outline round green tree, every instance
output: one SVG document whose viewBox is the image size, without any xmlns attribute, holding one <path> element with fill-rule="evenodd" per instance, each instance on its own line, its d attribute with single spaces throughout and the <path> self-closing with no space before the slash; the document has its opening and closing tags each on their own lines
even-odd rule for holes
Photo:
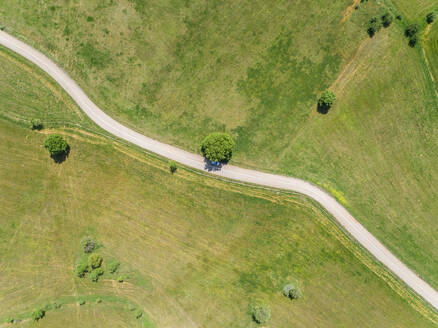
<svg viewBox="0 0 438 328">
<path fill-rule="evenodd" d="M 271 316 L 271 312 L 269 307 L 265 305 L 254 305 L 252 309 L 252 316 L 254 321 L 259 324 L 264 324 L 268 322 Z"/>
<path fill-rule="evenodd" d="M 235 146 L 235 142 L 229 134 L 225 133 L 212 133 L 206 137 L 203 141 L 201 145 L 201 150 L 203 154 L 207 159 L 211 161 L 224 162 L 228 162 L 231 158 L 233 149 Z"/>
<path fill-rule="evenodd" d="M 69 147 L 69 146 L 65 139 L 60 135 L 56 134 L 51 134 L 53 135 L 49 135 L 45 141 L 44 145 L 45 147 L 49 152 L 52 156 L 59 156 L 67 154 Z"/>
<path fill-rule="evenodd" d="M 297 299 L 301 297 L 301 292 L 297 285 L 293 283 L 286 285 L 283 289 L 283 295 L 291 299 Z"/>
<path fill-rule="evenodd" d="M 327 111 L 331 108 L 334 103 L 336 99 L 336 97 L 334 93 L 331 91 L 327 90 L 323 92 L 323 93 L 318 101 L 318 109 L 323 111 Z"/>
</svg>

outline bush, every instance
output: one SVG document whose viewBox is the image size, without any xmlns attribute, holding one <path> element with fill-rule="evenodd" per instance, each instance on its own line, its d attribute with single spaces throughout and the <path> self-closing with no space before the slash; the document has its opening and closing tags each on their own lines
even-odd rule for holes
<svg viewBox="0 0 438 328">
<path fill-rule="evenodd" d="M 408 43 L 410 47 L 415 47 L 417 43 L 418 40 L 416 35 L 415 35 L 410 38 Z"/>
<path fill-rule="evenodd" d="M 81 241 L 81 245 L 85 253 L 90 253 L 96 248 L 96 244 L 98 244 L 89 237 L 84 237 Z"/>
<path fill-rule="evenodd" d="M 318 101 L 318 110 L 323 112 L 327 112 L 332 106 L 334 103 L 336 99 L 336 97 L 334 93 L 328 90 L 325 90 Z"/>
<path fill-rule="evenodd" d="M 98 303 L 102 303 L 103 302 L 102 298 L 99 298 L 95 301 Z"/>
<path fill-rule="evenodd" d="M 45 311 L 43 309 L 39 309 L 35 311 L 32 314 L 32 319 L 35 321 L 37 321 L 41 319 L 45 316 Z"/>
<path fill-rule="evenodd" d="M 69 146 L 62 136 L 57 134 L 52 134 L 54 135 L 49 135 L 45 141 L 44 145 L 45 147 L 49 152 L 52 156 L 59 156 L 67 154 L 69 149 Z"/>
<path fill-rule="evenodd" d="M 382 25 L 386 28 L 390 26 L 393 20 L 393 16 L 389 13 L 385 13 L 381 18 L 382 22 Z"/>
<path fill-rule="evenodd" d="M 381 24 L 376 17 L 372 17 L 374 18 L 371 18 L 368 24 L 367 32 L 370 37 L 372 37 L 380 30 L 382 25 Z"/>
<path fill-rule="evenodd" d="M 98 267 L 100 268 L 98 268 L 94 270 L 90 273 L 90 278 L 93 282 L 97 282 L 98 281 L 100 276 L 103 275 L 104 272 L 102 268 Z"/>
<path fill-rule="evenodd" d="M 172 161 L 171 160 L 169 167 L 170 171 L 172 174 L 176 172 L 177 170 L 177 166 L 176 162 Z"/>
<path fill-rule="evenodd" d="M 208 160 L 212 161 L 223 162 L 227 162 L 231 159 L 232 153 L 235 143 L 231 136 L 229 134 L 216 132 L 209 135 L 203 140 L 201 146 L 201 150 L 203 154 Z"/>
<path fill-rule="evenodd" d="M 9 323 L 13 323 L 14 322 L 14 318 L 10 317 L 6 319 L 6 322 Z"/>
<path fill-rule="evenodd" d="M 57 309 L 61 308 L 62 304 L 57 302 L 54 302 L 53 304 L 53 308 Z"/>
<path fill-rule="evenodd" d="M 122 276 L 119 276 L 117 279 L 118 282 L 121 283 L 125 280 L 124 279 Z"/>
<path fill-rule="evenodd" d="M 97 254 L 91 254 L 88 258 L 88 264 L 91 269 L 95 269 L 100 267 L 102 263 L 103 259 L 102 256 L 101 256 Z"/>
<path fill-rule="evenodd" d="M 292 284 L 287 284 L 283 289 L 283 295 L 290 298 L 291 299 L 297 299 L 301 297 L 302 295 L 300 290 L 296 284 L 290 283 Z"/>
<path fill-rule="evenodd" d="M 402 16 L 401 15 L 397 15 L 396 18 L 398 20 L 402 20 Z"/>
<path fill-rule="evenodd" d="M 120 266 L 120 262 L 114 260 L 107 263 L 107 268 L 110 273 L 114 273 L 117 272 Z"/>
<path fill-rule="evenodd" d="M 76 267 L 75 272 L 78 277 L 84 277 L 85 273 L 88 272 L 89 269 L 88 264 L 85 258 L 81 258 L 77 263 Z"/>
<path fill-rule="evenodd" d="M 252 316 L 253 320 L 259 324 L 264 324 L 268 322 L 270 318 L 271 314 L 269 307 L 265 305 L 254 305 L 252 311 Z"/>
<path fill-rule="evenodd" d="M 141 318 L 143 314 L 141 310 L 137 310 L 135 313 L 135 315 L 137 319 Z"/>
<path fill-rule="evenodd" d="M 408 26 L 407 26 L 405 30 L 405 36 L 411 38 L 417 34 L 419 29 L 418 25 L 416 24 L 412 24 Z"/>
<path fill-rule="evenodd" d="M 41 120 L 37 119 L 32 119 L 31 122 L 31 129 L 34 130 L 41 130 L 43 126 Z"/>
<path fill-rule="evenodd" d="M 435 17 L 435 13 L 433 12 L 432 12 L 426 15 L 426 21 L 429 25 L 430 24 L 434 21 Z"/>
<path fill-rule="evenodd" d="M 87 302 L 83 299 L 79 299 L 81 300 L 78 300 L 78 304 L 81 306 L 85 304 Z"/>
</svg>

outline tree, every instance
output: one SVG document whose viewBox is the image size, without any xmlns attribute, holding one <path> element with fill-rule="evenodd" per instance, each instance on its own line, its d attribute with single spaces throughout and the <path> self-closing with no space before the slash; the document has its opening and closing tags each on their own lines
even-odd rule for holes
<svg viewBox="0 0 438 328">
<path fill-rule="evenodd" d="M 386 13 L 381 17 L 383 26 L 386 28 L 390 26 L 393 20 L 393 16 L 389 13 Z"/>
<path fill-rule="evenodd" d="M 416 35 L 414 35 L 409 39 L 409 43 L 408 43 L 410 47 L 415 47 L 415 44 L 416 46 L 418 40 Z"/>
<path fill-rule="evenodd" d="M 374 18 L 371 18 L 368 24 L 368 27 L 367 32 L 370 37 L 373 37 L 377 31 L 378 32 L 381 28 L 381 24 L 376 17 L 372 17 Z"/>
<path fill-rule="evenodd" d="M 264 324 L 268 322 L 270 318 L 271 314 L 270 309 L 269 307 L 265 305 L 260 304 L 258 305 L 253 306 L 252 313 L 253 320 L 259 324 Z"/>
<path fill-rule="evenodd" d="M 416 35 L 419 29 L 418 25 L 416 24 L 411 24 L 406 27 L 405 32 L 406 37 L 412 38 L 412 37 Z"/>
<path fill-rule="evenodd" d="M 88 258 L 88 264 L 90 268 L 95 269 L 100 267 L 102 263 L 103 259 L 100 255 L 93 253 Z"/>
<path fill-rule="evenodd" d="M 31 122 L 31 129 L 34 130 L 41 130 L 43 126 L 41 120 L 37 119 L 32 119 Z"/>
<path fill-rule="evenodd" d="M 435 13 L 433 12 L 429 13 L 428 13 L 426 17 L 426 20 L 428 24 L 430 24 L 434 21 L 435 17 Z"/>
<path fill-rule="evenodd" d="M 99 268 L 96 269 L 91 272 L 90 277 L 90 278 L 93 282 L 97 282 L 100 276 L 104 274 L 104 273 L 103 269 L 99 267 Z"/>
<path fill-rule="evenodd" d="M 289 284 L 287 284 L 283 289 L 283 295 L 290 298 L 291 299 L 297 299 L 301 297 L 301 292 L 297 285 L 293 283 Z"/>
<path fill-rule="evenodd" d="M 318 110 L 321 112 L 325 113 L 331 108 L 334 103 L 336 99 L 336 97 L 334 93 L 328 90 L 325 90 L 318 101 Z"/>
<path fill-rule="evenodd" d="M 52 156 L 61 156 L 67 154 L 69 149 L 69 146 L 65 140 L 61 135 L 56 134 L 52 134 L 47 137 L 44 144 L 45 147 L 49 152 Z"/>
<path fill-rule="evenodd" d="M 235 142 L 229 134 L 216 132 L 209 135 L 203 140 L 201 146 L 201 150 L 203 154 L 207 159 L 211 161 L 224 162 L 228 162 L 231 158 L 233 149 L 235 146 Z"/>
<path fill-rule="evenodd" d="M 175 161 L 171 161 L 169 167 L 170 171 L 172 174 L 176 172 L 177 170 L 177 165 Z"/>
</svg>

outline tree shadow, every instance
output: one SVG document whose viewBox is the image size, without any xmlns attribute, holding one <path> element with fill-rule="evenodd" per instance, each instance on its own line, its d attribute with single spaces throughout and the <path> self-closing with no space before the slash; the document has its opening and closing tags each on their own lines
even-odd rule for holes
<svg viewBox="0 0 438 328">
<path fill-rule="evenodd" d="M 213 164 L 210 160 L 205 157 L 204 158 L 204 162 L 205 164 L 204 169 L 210 172 L 220 171 L 222 167 L 223 163 L 218 163 L 218 165 Z"/>
<path fill-rule="evenodd" d="M 328 112 L 330 108 L 329 106 L 323 105 L 322 105 L 318 103 L 317 106 L 317 112 L 321 114 L 326 115 Z"/>
<path fill-rule="evenodd" d="M 68 146 L 65 152 L 61 154 L 53 155 L 51 155 L 51 157 L 54 161 L 55 163 L 60 164 L 65 161 L 68 157 L 70 152 L 70 147 Z"/>
</svg>

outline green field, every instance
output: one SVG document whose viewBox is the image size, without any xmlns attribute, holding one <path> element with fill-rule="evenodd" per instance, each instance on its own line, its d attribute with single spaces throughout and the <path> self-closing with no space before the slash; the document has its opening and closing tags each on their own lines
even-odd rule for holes
<svg viewBox="0 0 438 328">
<path fill-rule="evenodd" d="M 272 316 L 269 327 L 356 327 L 432 327 L 437 320 L 436 316 L 358 248 L 315 206 L 300 196 L 241 186 L 202 176 L 180 168 L 174 175 L 169 173 L 167 163 L 126 146 L 76 128 L 43 129 L 39 132 L 20 126 L 23 121 L 0 119 L 0 237 L 0 323 L 8 318 L 19 318 L 23 320 L 20 326 L 67 327 L 254 327 L 248 308 L 256 300 L 262 300 L 270 305 Z M 0 90 L 8 84 L 7 76 L 21 82 L 21 91 L 0 97 L 0 111 L 3 117 L 10 115 L 29 117 L 49 112 L 56 117 L 69 105 L 60 100 L 66 95 L 51 93 L 45 77 L 36 70 L 29 71 L 9 57 L 0 56 L 1 75 Z M 97 252 L 103 256 L 105 273 L 97 283 L 74 275 L 74 266 L 82 252 L 79 241 L 88 235 L 99 242 Z M 61 164 L 55 164 L 42 145 L 46 134 L 55 131 L 65 136 L 71 146 L 69 157 Z M 287 282 L 298 282 L 304 297 L 293 302 L 282 296 L 281 291 Z M 46 315 L 37 325 L 27 319 L 34 309 L 48 307 Z M 112 258 L 121 263 L 119 272 L 111 275 L 106 268 Z M 134 318 L 137 308 L 145 313 L 140 320 Z M 37 97 L 41 100 L 33 106 L 24 106 Z M 74 118 L 75 108 L 64 112 Z M 123 284 L 116 281 L 119 275 L 124 277 Z M 54 302 L 62 305 L 58 310 L 53 307 Z M 81 306 L 76 303 L 82 299 L 87 302 Z M 87 125 L 77 116 L 77 122 Z"/>
<path fill-rule="evenodd" d="M 428 68 L 420 47 L 410 49 L 403 34 L 405 25 L 416 22 L 425 29 L 425 15 L 437 7 L 435 0 L 396 0 L 360 2 L 357 11 L 351 1 L 239 1 L 125 1 L 27 1 L 1 0 L 0 20 L 9 32 L 21 37 L 50 56 L 73 76 L 90 96 L 108 113 L 122 122 L 148 135 L 193 151 L 199 151 L 199 143 L 210 130 L 230 131 L 238 143 L 232 163 L 290 175 L 310 180 L 331 192 L 377 237 L 405 262 L 434 286 L 438 288 L 438 242 L 436 238 L 438 203 L 438 99 L 429 71 L 436 71 L 436 24 L 432 26 Z M 380 15 L 388 10 L 403 17 L 384 29 L 371 39 L 366 35 L 366 22 L 374 15 Z M 318 94 L 328 86 L 336 92 L 338 101 L 328 115 L 317 114 L 315 106 Z"/>
</svg>

